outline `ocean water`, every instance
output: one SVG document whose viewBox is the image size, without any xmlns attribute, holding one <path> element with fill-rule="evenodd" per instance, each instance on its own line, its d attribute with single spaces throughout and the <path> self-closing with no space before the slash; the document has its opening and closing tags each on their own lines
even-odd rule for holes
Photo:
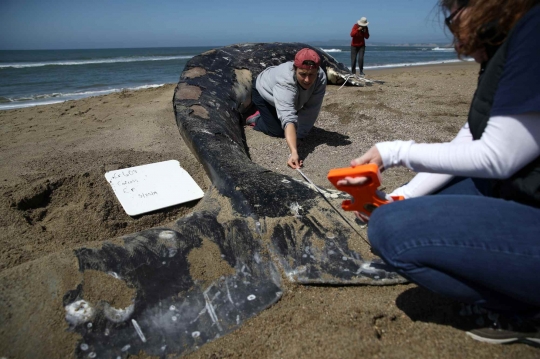
<svg viewBox="0 0 540 359">
<path fill-rule="evenodd" d="M 133 90 L 161 86 L 168 83 L 176 83 L 186 63 L 194 56 L 213 48 L 211 47 L 178 47 L 173 48 L 104 49 L 86 50 L 48 50 L 0 51 L 0 110 L 55 103 L 116 92 L 126 89 Z M 411 66 L 459 61 L 453 49 L 433 47 L 367 46 L 365 57 L 365 72 L 377 68 Z M 348 46 L 322 47 L 327 53 L 350 68 L 350 52 Z"/>
</svg>

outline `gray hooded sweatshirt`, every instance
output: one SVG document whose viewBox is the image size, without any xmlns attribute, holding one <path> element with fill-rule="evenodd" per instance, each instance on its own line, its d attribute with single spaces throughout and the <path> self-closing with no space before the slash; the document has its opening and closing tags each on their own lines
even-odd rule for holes
<svg viewBox="0 0 540 359">
<path fill-rule="evenodd" d="M 327 80 L 324 71 L 319 67 L 316 81 L 310 88 L 306 90 L 302 88 L 296 79 L 295 72 L 292 61 L 276 66 L 272 66 L 267 68 L 258 75 L 256 82 L 256 89 L 260 93 L 261 97 L 276 108 L 278 118 L 281 122 L 283 130 L 288 123 L 293 123 L 296 127 L 298 138 L 305 138 L 313 126 L 317 118 L 320 111 L 326 89 Z"/>
</svg>

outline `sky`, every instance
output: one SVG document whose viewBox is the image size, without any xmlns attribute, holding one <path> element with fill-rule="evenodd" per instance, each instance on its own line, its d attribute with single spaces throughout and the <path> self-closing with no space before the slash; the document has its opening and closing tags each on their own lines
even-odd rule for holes
<svg viewBox="0 0 540 359">
<path fill-rule="evenodd" d="M 0 50 L 65 49 L 155 47 L 200 46 L 221 46 L 242 42 L 298 42 L 339 41 L 346 45 L 350 43 L 350 32 L 354 23 L 363 16 L 369 21 L 370 41 L 380 43 L 451 43 L 448 36 L 444 31 L 436 0 L 368 0 L 344 1 L 314 0 L 308 1 L 280 0 L 97 0 L 0 0 Z"/>
</svg>

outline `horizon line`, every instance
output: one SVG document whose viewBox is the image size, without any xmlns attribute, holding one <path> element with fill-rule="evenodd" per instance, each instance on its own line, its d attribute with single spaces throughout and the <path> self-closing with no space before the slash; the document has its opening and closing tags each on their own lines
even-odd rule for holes
<svg viewBox="0 0 540 359">
<path fill-rule="evenodd" d="M 44 48 L 22 49 L 11 48 L 7 49 L 0 49 L 0 51 L 57 51 L 80 50 L 103 50 L 126 49 L 141 49 L 174 48 L 219 48 L 233 45 L 238 43 L 233 43 L 226 45 L 207 45 L 185 46 L 152 46 L 130 47 L 103 47 L 81 48 Z M 433 45 L 437 46 L 450 47 L 451 43 L 444 42 L 406 43 L 384 43 L 373 43 L 371 46 L 425 46 Z M 314 47 L 327 46 L 335 46 L 346 47 L 351 46 L 348 44 L 322 44 L 314 45 L 307 42 L 300 42 Z M 283 44 L 288 42 L 279 42 Z"/>
<path fill-rule="evenodd" d="M 247 43 L 304 43 L 314 47 L 319 46 L 351 46 L 347 43 L 333 40 L 316 40 L 314 41 L 285 41 L 263 42 L 265 41 L 257 42 L 235 42 L 223 45 L 208 45 L 176 46 L 140 46 L 132 47 L 134 46 L 118 47 L 95 47 L 79 48 L 75 47 L 71 48 L 0 48 L 0 51 L 49 51 L 72 50 L 95 50 L 118 49 L 135 49 L 158 48 L 204 48 L 213 47 L 217 48 L 236 44 Z M 444 44 L 450 46 L 452 42 L 444 41 L 414 42 L 385 42 L 382 41 L 378 42 L 371 42 L 371 46 L 412 46 L 435 45 L 440 45 Z"/>
</svg>

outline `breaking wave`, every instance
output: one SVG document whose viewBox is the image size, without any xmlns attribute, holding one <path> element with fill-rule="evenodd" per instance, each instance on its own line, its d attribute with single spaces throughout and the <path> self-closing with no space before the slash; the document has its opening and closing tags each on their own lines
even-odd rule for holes
<svg viewBox="0 0 540 359">
<path fill-rule="evenodd" d="M 0 64 L 0 68 L 28 68 L 32 67 L 55 66 L 73 66 L 95 64 L 102 64 L 123 63 L 134 62 L 157 61 L 167 61 L 185 59 L 189 59 L 194 56 L 188 55 L 183 55 L 181 56 L 151 56 L 129 57 L 123 57 L 104 59 L 75 60 L 53 61 L 21 63 L 8 63 Z"/>
<path fill-rule="evenodd" d="M 364 69 L 373 69 L 392 68 L 427 65 L 432 65 L 450 63 L 454 63 L 466 61 L 474 61 L 474 59 L 470 58 L 468 58 L 463 60 L 457 59 L 444 60 L 434 61 L 429 61 L 410 63 L 403 63 L 389 64 L 381 65 L 365 66 Z"/>
<path fill-rule="evenodd" d="M 88 97 L 104 95 L 116 92 L 140 90 L 144 89 L 155 88 L 163 86 L 165 84 L 153 84 L 151 85 L 146 85 L 128 88 L 109 89 L 80 92 L 66 93 L 61 93 L 41 94 L 15 98 L 4 97 L 0 96 L 0 110 L 20 108 L 51 104 L 64 102 L 65 101 L 79 99 Z"/>
</svg>

